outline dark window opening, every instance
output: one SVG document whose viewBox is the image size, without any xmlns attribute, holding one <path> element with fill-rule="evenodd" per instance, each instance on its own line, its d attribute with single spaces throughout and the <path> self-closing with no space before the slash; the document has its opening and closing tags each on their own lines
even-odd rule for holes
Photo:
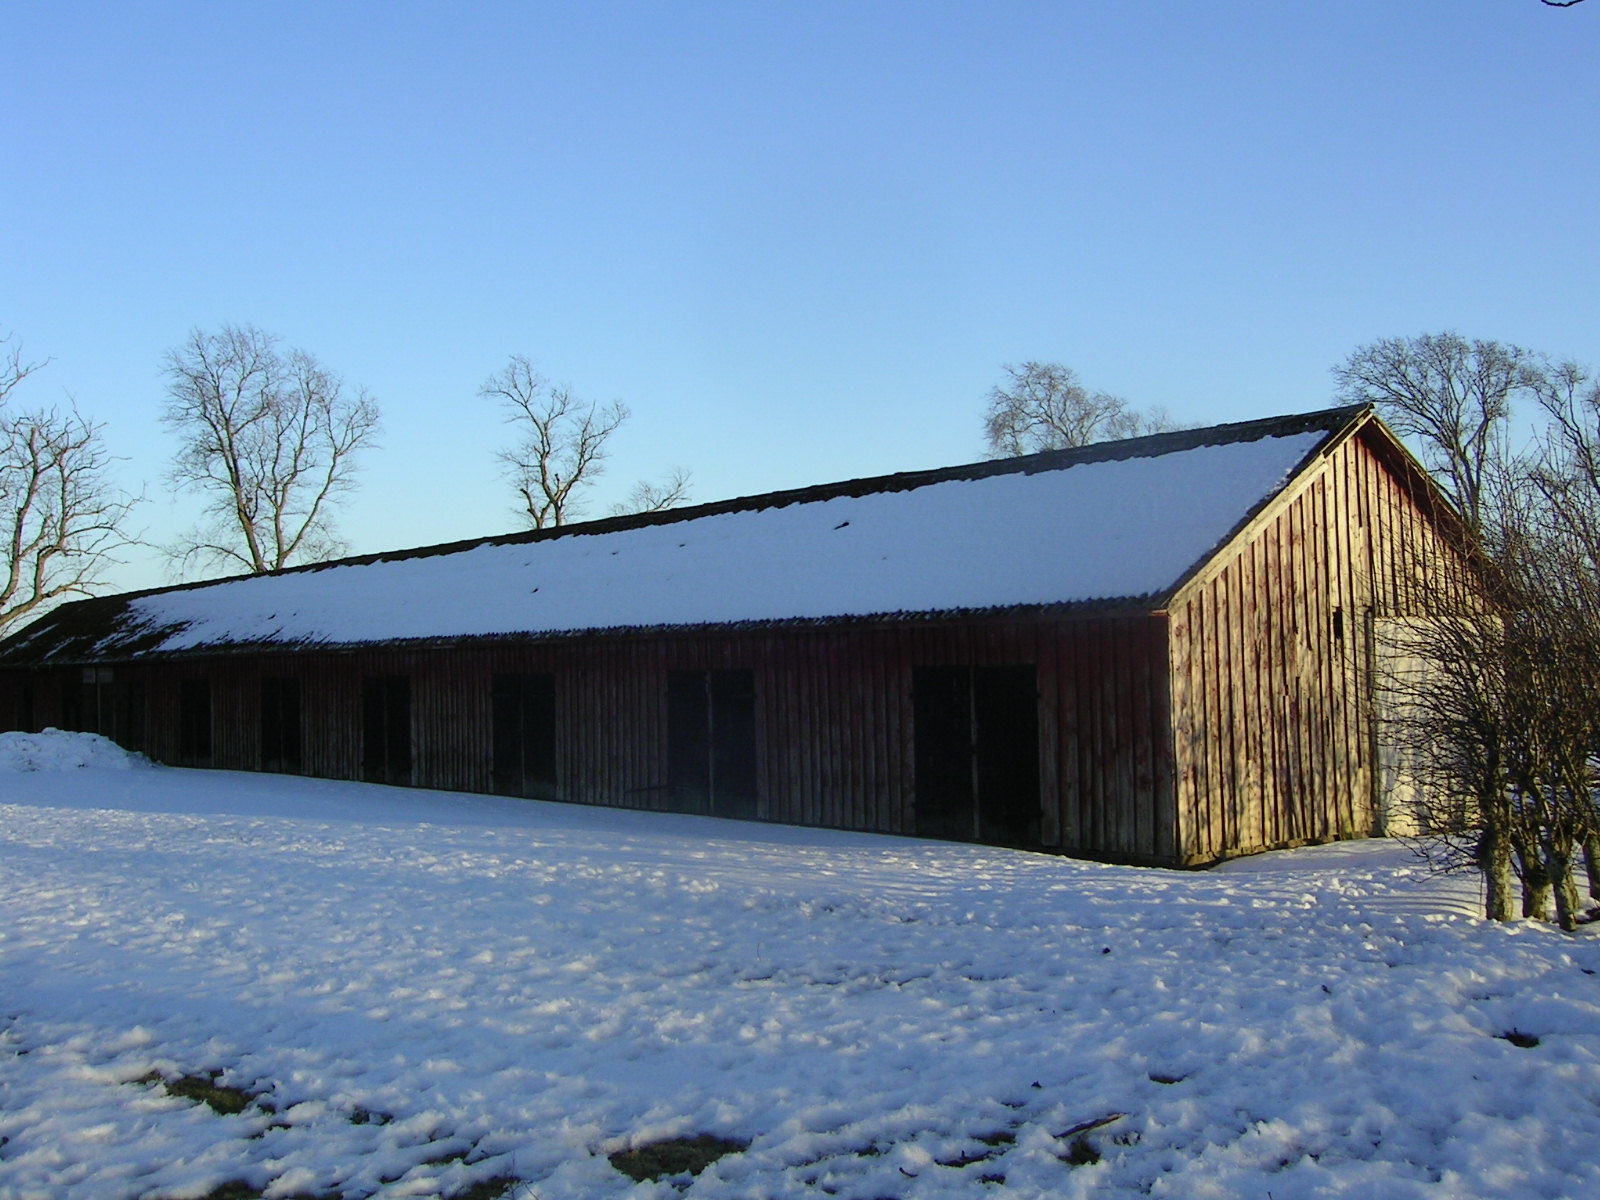
<svg viewBox="0 0 1600 1200">
<path fill-rule="evenodd" d="M 106 667 L 88 667 L 81 670 L 76 689 L 69 688 L 64 698 L 63 723 L 66 728 L 102 735 L 131 751 L 143 751 L 145 714 L 143 684 L 138 680 L 118 677 L 115 669 Z"/>
<path fill-rule="evenodd" d="M 112 725 L 108 735 L 126 750 L 140 752 L 146 748 L 145 729 L 145 703 L 143 681 L 135 679 L 120 679 L 114 682 L 112 689 Z"/>
<path fill-rule="evenodd" d="M 363 778 L 370 782 L 406 785 L 412 782 L 412 757 L 410 716 L 411 702 L 409 678 L 404 676 L 378 676 L 363 679 Z"/>
<path fill-rule="evenodd" d="M 558 799 L 557 787 L 555 685 L 553 674 L 508 675 L 496 674 L 492 682 L 492 758 L 493 790 L 499 794 Z"/>
<path fill-rule="evenodd" d="M 73 714 L 75 718 L 73 728 L 83 732 L 109 735 L 113 720 L 113 695 L 114 673 L 111 668 L 97 667 L 84 667 L 80 673 L 80 682 Z"/>
<path fill-rule="evenodd" d="M 922 836 L 1003 844 L 1036 845 L 1040 837 L 1038 698 L 1035 667 L 1027 666 L 918 667 L 913 678 L 916 830 Z"/>
<path fill-rule="evenodd" d="M 191 765 L 204 765 L 210 762 L 212 755 L 212 713 L 210 681 L 205 679 L 188 679 L 180 681 L 179 704 L 179 761 Z"/>
<path fill-rule="evenodd" d="M 10 729 L 23 732 L 36 732 L 34 709 L 34 685 L 30 676 L 13 676 L 11 680 L 11 689 L 13 700 Z"/>
<path fill-rule="evenodd" d="M 82 689 L 78 682 L 72 681 L 62 685 L 59 727 L 69 731 L 80 731 L 82 727 Z"/>
<path fill-rule="evenodd" d="M 300 773 L 303 769 L 302 746 L 301 697 L 300 680 L 293 678 L 263 678 L 261 683 L 260 734 L 260 768 L 264 771 L 282 773 Z"/>
<path fill-rule="evenodd" d="M 749 819 L 758 816 L 756 750 L 755 690 L 753 670 L 736 669 L 705 671 L 670 671 L 668 679 L 668 777 L 672 808 L 681 811 Z"/>
</svg>

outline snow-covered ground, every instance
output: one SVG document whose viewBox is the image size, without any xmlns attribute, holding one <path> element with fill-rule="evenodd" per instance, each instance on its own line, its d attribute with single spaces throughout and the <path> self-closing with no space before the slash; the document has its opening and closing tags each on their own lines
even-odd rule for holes
<svg viewBox="0 0 1600 1200">
<path fill-rule="evenodd" d="M 1476 920 L 1474 885 L 1425 876 L 1394 843 L 1352 844 L 1260 857 L 1204 874 L 1128 869 L 976 847 L 290 778 L 145 767 L 82 735 L 3 735 L 0 759 L 0 1197 L 448 1196 L 498 1176 L 514 1197 L 1185 1197 L 1595 1197 L 1600 1179 L 1600 938 Z M 663 1137 L 700 1133 L 749 1143 L 693 1177 L 634 1183 L 607 1156 Z M 239 1115 L 223 1115 L 144 1080 L 211 1073 L 262 1098 Z"/>
</svg>

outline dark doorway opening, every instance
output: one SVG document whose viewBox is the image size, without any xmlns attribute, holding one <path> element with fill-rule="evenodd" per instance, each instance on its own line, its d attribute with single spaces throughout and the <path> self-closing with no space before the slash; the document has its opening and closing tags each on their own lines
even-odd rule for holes
<svg viewBox="0 0 1600 1200">
<path fill-rule="evenodd" d="M 209 765 L 212 757 L 212 713 L 210 680 L 205 679 L 184 679 L 179 684 L 179 721 L 178 756 L 181 763 L 198 766 Z"/>
<path fill-rule="evenodd" d="M 283 773 L 299 773 L 303 770 L 302 749 L 301 694 L 300 680 L 295 678 L 264 678 L 261 682 L 260 739 L 260 768 L 265 771 Z"/>
<path fill-rule="evenodd" d="M 108 735 L 126 750 L 143 752 L 146 747 L 145 689 L 143 681 L 136 679 L 117 679 L 112 686 L 112 724 Z"/>
<path fill-rule="evenodd" d="M 492 764 L 493 790 L 500 794 L 552 799 L 557 798 L 555 682 L 553 674 L 504 675 L 496 674 L 492 683 Z"/>
<path fill-rule="evenodd" d="M 707 671 L 670 671 L 668 681 L 668 772 L 672 807 L 678 811 L 748 819 L 758 816 L 754 672 L 745 668 Z"/>
<path fill-rule="evenodd" d="M 72 716 L 72 728 L 110 738 L 125 750 L 144 750 L 144 683 L 134 678 L 120 677 L 112 667 L 84 667 Z"/>
<path fill-rule="evenodd" d="M 69 691 L 63 715 L 67 726 L 83 732 L 97 733 L 116 742 L 125 749 L 142 752 L 145 742 L 145 712 L 143 683 L 139 680 L 122 677 L 111 667 L 88 667 L 81 670 L 80 683 L 75 693 Z"/>
<path fill-rule="evenodd" d="M 1032 665 L 1000 666 L 936 666 L 915 668 L 913 680 L 916 830 L 922 836 L 1016 845 L 1037 845 L 1040 837 L 1038 703 L 1036 671 Z"/>
<path fill-rule="evenodd" d="M 406 785 L 412 782 L 411 709 L 410 679 L 404 676 L 374 676 L 363 679 L 363 778 L 370 782 Z"/>
<path fill-rule="evenodd" d="M 102 667 L 88 667 L 81 670 L 80 698 L 78 727 L 81 731 L 98 734 L 115 739 L 114 734 L 116 703 L 114 669 Z"/>
<path fill-rule="evenodd" d="M 18 674 L 11 677 L 13 704 L 10 724 L 6 728 L 13 731 L 36 732 L 34 709 L 34 687 L 32 678 Z"/>
</svg>

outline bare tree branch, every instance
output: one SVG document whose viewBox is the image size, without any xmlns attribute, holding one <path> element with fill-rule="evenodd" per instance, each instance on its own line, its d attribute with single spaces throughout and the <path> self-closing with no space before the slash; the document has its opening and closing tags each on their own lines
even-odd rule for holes
<svg viewBox="0 0 1600 1200">
<path fill-rule="evenodd" d="M 15 388 L 27 378 L 47 364 L 40 362 L 27 363 L 23 361 L 20 343 L 15 343 L 10 335 L 0 339 L 0 345 L 6 348 L 0 354 L 0 405 L 4 404 Z"/>
<path fill-rule="evenodd" d="M 1506 430 L 1516 398 L 1535 394 L 1542 375 L 1542 359 L 1523 348 L 1491 341 L 1468 341 L 1452 331 L 1412 338 L 1386 338 L 1359 348 L 1333 372 L 1342 400 L 1375 404 L 1394 430 L 1409 440 L 1475 532 L 1485 528 L 1488 480 L 1494 464 L 1507 453 Z"/>
<path fill-rule="evenodd" d="M 1160 408 L 1141 414 L 1124 399 L 1102 392 L 1088 392 L 1072 369 L 1059 364 L 1030 361 L 1018 365 L 1008 364 L 1003 368 L 1009 377 L 1008 385 L 991 389 L 985 421 L 985 430 L 991 457 L 1000 458 L 1079 446 L 1162 431 L 1176 426 Z"/>
<path fill-rule="evenodd" d="M 114 552 L 134 540 L 124 529 L 135 501 L 115 488 L 109 478 L 110 457 L 101 438 L 102 427 L 88 422 L 74 409 L 65 414 L 53 409 L 21 412 L 0 411 L 0 560 L 0 633 L 70 596 L 90 594 L 114 560 Z M 10 345 L 0 360 L 0 410 L 20 383 L 44 364 L 23 362 L 18 346 Z"/>
<path fill-rule="evenodd" d="M 681 467 L 675 468 L 658 482 L 642 480 L 635 485 L 626 501 L 612 505 L 610 512 L 615 516 L 631 515 L 663 511 L 686 503 L 690 498 L 691 472 Z"/>
<path fill-rule="evenodd" d="M 618 400 L 606 406 L 577 400 L 567 387 L 551 387 L 525 356 L 515 355 L 479 388 L 480 397 L 496 401 L 506 410 L 506 421 L 520 431 L 521 441 L 497 455 L 521 502 L 519 512 L 533 529 L 566 524 L 579 510 L 579 491 L 592 485 L 604 469 L 608 440 L 632 413 Z"/>
<path fill-rule="evenodd" d="M 1600 709 L 1593 682 L 1600 677 L 1600 560 L 1594 535 L 1600 522 L 1600 489 L 1590 471 L 1600 456 L 1600 394 L 1586 385 L 1587 374 L 1569 365 L 1546 377 L 1541 397 L 1554 421 L 1532 454 L 1495 453 L 1484 461 L 1481 537 L 1487 553 L 1487 593 L 1450 584 L 1432 561 L 1415 563 L 1413 592 L 1420 602 L 1412 620 L 1389 623 L 1389 636 L 1379 638 L 1386 693 L 1397 698 L 1382 725 L 1386 741 L 1403 748 L 1411 777 L 1419 844 L 1429 859 L 1448 868 L 1476 867 L 1487 879 L 1487 915 L 1499 920 L 1550 915 L 1569 930 L 1584 918 L 1572 871 L 1580 853 L 1588 862 L 1592 896 L 1600 900 L 1600 811 L 1596 802 Z M 1513 904 L 1512 876 L 1521 882 L 1522 904 Z"/>
<path fill-rule="evenodd" d="M 197 489 L 205 499 L 205 519 L 169 549 L 181 567 L 198 561 L 258 573 L 335 556 L 344 548 L 331 528 L 332 509 L 352 487 L 356 456 L 376 442 L 380 418 L 376 403 L 361 387 L 346 395 L 343 380 L 304 350 L 279 351 L 277 338 L 252 326 L 226 326 L 213 335 L 195 329 L 185 343 L 167 354 L 168 403 L 162 419 L 181 439 L 169 476 L 177 486 Z"/>
</svg>

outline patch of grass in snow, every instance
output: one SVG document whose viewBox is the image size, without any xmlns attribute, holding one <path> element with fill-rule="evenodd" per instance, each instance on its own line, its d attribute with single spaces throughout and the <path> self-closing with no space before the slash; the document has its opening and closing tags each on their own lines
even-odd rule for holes
<svg viewBox="0 0 1600 1200">
<path fill-rule="evenodd" d="M 238 1115 L 253 1106 L 264 1112 L 274 1112 L 274 1105 L 262 1099 L 266 1092 L 255 1092 L 221 1083 L 221 1071 L 171 1076 L 152 1071 L 130 1082 L 148 1086 L 159 1086 L 166 1094 L 206 1105 L 220 1115 Z M 443 1194 L 445 1200 L 501 1200 L 512 1195 L 512 1189 L 525 1182 L 516 1176 L 499 1175 L 469 1184 L 465 1188 Z M 439 1139 L 440 1146 L 448 1144 L 450 1148 L 421 1161 L 395 1178 L 399 1179 L 418 1171 L 467 1163 L 477 1146 L 454 1139 Z M 261 1200 L 265 1193 L 245 1180 L 229 1180 L 218 1185 L 198 1200 Z M 394 1120 L 393 1115 L 358 1107 L 346 1118 L 354 1125 L 388 1125 Z M 298 1192 L 280 1200 L 344 1200 L 341 1192 Z M 721 1154 L 715 1154 L 694 1168 L 694 1174 Z M 745 1146 L 726 1143 L 737 1150 Z M 153 1195 L 142 1200 L 161 1200 Z"/>
<path fill-rule="evenodd" d="M 1016 1141 L 1015 1133 L 1009 1130 L 1000 1130 L 989 1134 L 978 1136 L 975 1140 L 987 1148 L 983 1150 L 964 1153 L 951 1158 L 935 1160 L 938 1165 L 950 1168 L 962 1168 L 974 1164 L 988 1161 L 996 1157 Z"/>
<path fill-rule="evenodd" d="M 465 1148 L 452 1150 L 423 1160 L 417 1166 L 424 1167 L 435 1167 L 467 1162 L 470 1153 L 476 1147 L 470 1145 Z"/>
<path fill-rule="evenodd" d="M 220 1083 L 221 1071 L 214 1071 L 203 1074 L 187 1074 L 168 1078 L 154 1071 L 134 1081 L 143 1084 L 158 1084 L 167 1094 L 183 1099 L 205 1104 L 221 1115 L 238 1115 L 254 1104 L 259 1104 L 260 1096 L 247 1090 Z"/>
<path fill-rule="evenodd" d="M 1063 1162 L 1072 1167 L 1093 1165 L 1102 1161 L 1102 1156 L 1086 1136 L 1081 1135 L 1072 1141 L 1067 1151 L 1057 1157 Z"/>
<path fill-rule="evenodd" d="M 995 1157 L 995 1151 L 989 1150 L 961 1154 L 951 1157 L 934 1159 L 937 1165 L 942 1167 L 956 1169 L 987 1161 Z"/>
<path fill-rule="evenodd" d="M 451 1193 L 447 1200 L 511 1200 L 513 1189 L 525 1182 L 516 1176 L 496 1176 L 474 1183 L 464 1190 Z"/>
<path fill-rule="evenodd" d="M 1103 1117 L 1079 1123 L 1055 1135 L 1058 1140 L 1064 1141 L 1071 1139 L 1067 1151 L 1057 1156 L 1063 1163 L 1073 1167 L 1093 1165 L 1102 1161 L 1102 1155 L 1087 1135 L 1126 1117 L 1126 1113 L 1112 1113 Z"/>
<path fill-rule="evenodd" d="M 697 1175 L 712 1163 L 730 1153 L 741 1152 L 748 1148 L 748 1143 L 702 1134 L 689 1137 L 664 1139 L 624 1151 L 617 1151 L 607 1157 L 614 1168 L 638 1182 L 651 1181 L 682 1174 Z"/>
<path fill-rule="evenodd" d="M 432 1168 L 465 1164 L 477 1146 L 458 1139 L 447 1137 L 429 1140 L 426 1147 L 450 1146 L 407 1167 L 399 1168 L 395 1174 L 380 1176 L 382 1183 L 392 1183 L 419 1173 L 429 1176 Z"/>
<path fill-rule="evenodd" d="M 509 1175 L 498 1175 L 477 1181 L 459 1190 L 441 1193 L 443 1200 L 515 1200 L 519 1194 L 513 1190 L 526 1184 L 520 1177 Z M 224 1181 L 202 1196 L 197 1200 L 263 1200 L 265 1192 L 243 1180 Z M 279 1198 L 279 1200 L 344 1200 L 342 1192 L 298 1192 Z M 142 1200 L 162 1200 L 159 1196 L 152 1195 Z"/>
<path fill-rule="evenodd" d="M 204 1196 L 201 1200 L 260 1200 L 263 1194 L 260 1190 L 241 1180 L 223 1182 Z"/>
<path fill-rule="evenodd" d="M 198 1199 L 200 1200 L 262 1200 L 265 1193 L 242 1180 L 225 1181 Z M 342 1194 L 337 1192 L 327 1193 L 314 1193 L 298 1192 L 281 1198 L 279 1200 L 343 1200 Z M 153 1196 L 145 1200 L 154 1200 Z"/>
</svg>

